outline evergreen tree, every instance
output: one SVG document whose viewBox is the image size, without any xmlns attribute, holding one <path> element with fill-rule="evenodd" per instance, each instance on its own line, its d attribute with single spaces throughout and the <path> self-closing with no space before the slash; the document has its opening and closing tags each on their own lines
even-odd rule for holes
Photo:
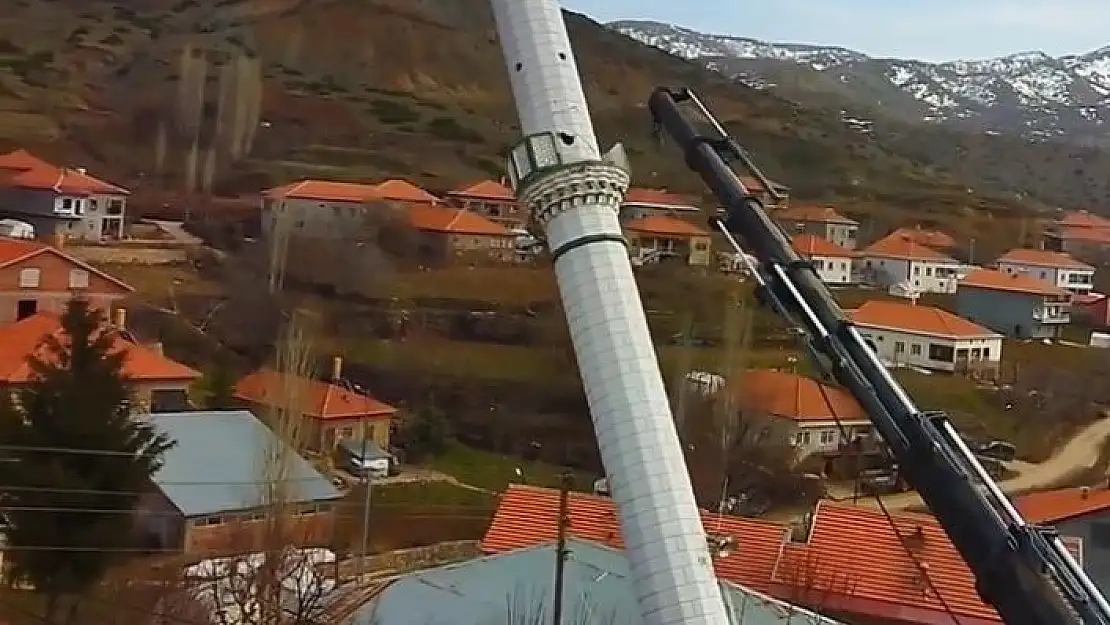
<svg viewBox="0 0 1110 625">
<path fill-rule="evenodd" d="M 130 417 L 132 390 L 122 375 L 125 354 L 113 349 L 114 338 L 100 313 L 81 300 L 72 300 L 61 318 L 62 332 L 44 338 L 44 345 L 29 360 L 33 380 L 15 393 L 15 402 L 5 392 L 0 407 L 0 445 L 8 461 L 0 463 L 0 497 L 4 498 L 9 548 L 4 557 L 14 578 L 29 582 L 45 596 L 48 620 L 56 623 L 62 597 L 78 597 L 101 579 L 108 568 L 126 556 L 127 550 L 134 547 L 131 509 L 161 463 L 161 455 L 174 444 L 149 425 Z"/>
<path fill-rule="evenodd" d="M 211 369 L 207 372 L 202 381 L 205 407 L 211 410 L 227 410 L 235 407 L 234 391 L 237 380 L 233 369 L 226 356 L 220 356 L 215 361 Z"/>
</svg>

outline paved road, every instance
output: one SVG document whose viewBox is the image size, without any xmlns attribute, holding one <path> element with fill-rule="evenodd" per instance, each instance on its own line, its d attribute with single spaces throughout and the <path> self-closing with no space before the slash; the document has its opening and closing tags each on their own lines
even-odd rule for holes
<svg viewBox="0 0 1110 625">
<path fill-rule="evenodd" d="M 176 241 L 186 244 L 199 246 L 204 244 L 203 240 L 190 233 L 184 229 L 183 222 L 163 220 L 146 220 L 154 225 L 161 231 Z"/>
<path fill-rule="evenodd" d="M 1002 490 L 1009 494 L 1052 487 L 1065 481 L 1070 477 L 1095 468 L 1104 447 L 1110 439 L 1110 417 L 1104 417 L 1083 429 L 1060 448 L 1047 460 L 1041 463 L 1032 463 L 1017 461 L 1006 464 L 1008 468 L 1019 474 L 1000 483 Z M 910 492 L 883 496 L 882 500 L 888 509 L 895 510 L 924 506 L 916 492 Z M 878 504 L 873 496 L 862 496 L 857 499 L 857 505 L 876 508 Z M 833 492 L 833 497 L 837 499 L 851 499 L 851 493 Z"/>
</svg>

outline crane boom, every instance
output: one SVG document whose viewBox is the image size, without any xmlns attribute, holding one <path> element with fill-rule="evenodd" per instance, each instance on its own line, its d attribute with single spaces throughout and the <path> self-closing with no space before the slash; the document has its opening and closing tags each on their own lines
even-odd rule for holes
<svg viewBox="0 0 1110 625">
<path fill-rule="evenodd" d="M 783 231 L 774 223 L 758 198 L 749 193 L 729 162 L 740 162 L 769 190 L 772 186 L 721 124 L 691 90 L 659 88 L 651 96 L 648 105 L 657 129 L 664 131 L 680 146 L 688 166 L 700 176 L 725 208 L 713 220 L 740 254 L 744 254 L 734 237 L 740 236 L 756 261 L 751 268 L 756 284 L 757 297 L 805 334 L 808 349 L 820 370 L 851 392 L 870 417 L 910 483 L 933 512 L 975 576 L 977 589 L 983 600 L 994 607 L 1007 625 L 1110 625 L 1110 605 L 1065 548 L 1054 529 L 1028 524 L 982 467 L 943 413 L 920 411 L 842 311 L 812 266 L 795 252 Z M 683 112 L 690 107 L 701 117 L 694 124 Z M 711 128 L 711 134 L 703 134 L 698 127 Z"/>
</svg>

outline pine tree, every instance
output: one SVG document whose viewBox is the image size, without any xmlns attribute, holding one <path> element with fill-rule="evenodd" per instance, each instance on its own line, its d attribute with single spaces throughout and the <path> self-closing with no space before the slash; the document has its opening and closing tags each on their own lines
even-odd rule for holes
<svg viewBox="0 0 1110 625">
<path fill-rule="evenodd" d="M 0 445 L 9 461 L 0 463 L 0 496 L 4 499 L 9 549 L 4 556 L 14 578 L 33 584 L 46 599 L 48 621 L 57 623 L 61 599 L 71 596 L 74 600 L 98 582 L 109 567 L 126 557 L 127 550 L 134 546 L 131 509 L 161 463 L 161 456 L 173 443 L 130 415 L 132 389 L 123 377 L 124 354 L 112 348 L 114 340 L 101 314 L 82 300 L 72 300 L 61 318 L 62 332 L 45 338 L 42 349 L 28 360 L 34 374 L 28 384 L 0 402 Z"/>
<path fill-rule="evenodd" d="M 234 398 L 236 380 L 235 373 L 226 356 L 221 356 L 216 359 L 212 367 L 206 374 L 202 382 L 205 407 L 211 410 L 227 410 L 235 407 L 235 396 Z"/>
</svg>

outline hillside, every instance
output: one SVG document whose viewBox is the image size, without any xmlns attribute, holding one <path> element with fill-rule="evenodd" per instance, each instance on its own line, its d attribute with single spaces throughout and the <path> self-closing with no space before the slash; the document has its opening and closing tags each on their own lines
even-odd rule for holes
<svg viewBox="0 0 1110 625">
<path fill-rule="evenodd" d="M 698 60 L 753 87 L 772 90 L 803 103 L 812 98 L 834 98 L 843 102 L 853 115 L 876 113 L 974 131 L 1014 135 L 1033 140 L 1057 139 L 1085 145 L 1110 145 L 1110 49 L 1110 45 L 1087 53 L 1055 57 L 1039 52 L 1017 52 L 1000 58 L 932 63 L 909 59 L 877 58 L 845 48 L 765 42 L 746 38 L 705 34 L 659 22 L 633 21 L 610 24 L 617 31 L 686 59 Z"/>
<path fill-rule="evenodd" d="M 73 3 L 18 0 L 0 19 L 0 142 L 34 148 L 53 158 L 97 168 L 125 183 L 180 187 L 190 181 L 222 193 L 247 192 L 294 177 L 366 178 L 403 175 L 435 189 L 501 174 L 504 150 L 515 137 L 511 99 L 487 4 L 481 0 L 147 0 Z M 638 183 L 700 192 L 702 188 L 673 152 L 660 152 L 651 141 L 644 101 L 654 85 L 689 85 L 701 91 L 772 176 L 794 187 L 797 197 L 833 200 L 856 197 L 861 212 L 900 204 L 952 208 L 954 213 L 1012 209 L 1014 180 L 1031 195 L 1052 203 L 1087 206 L 1104 197 L 1104 177 L 1089 183 L 1075 171 L 1107 171 L 1101 152 L 1078 166 L 1054 146 L 997 145 L 908 129 L 878 135 L 843 122 L 838 109 L 798 106 L 637 42 L 574 14 L 567 18 L 603 144 L 622 139 L 627 144 Z M 1034 166 L 1047 172 L 1039 179 L 1021 173 Z"/>
</svg>

